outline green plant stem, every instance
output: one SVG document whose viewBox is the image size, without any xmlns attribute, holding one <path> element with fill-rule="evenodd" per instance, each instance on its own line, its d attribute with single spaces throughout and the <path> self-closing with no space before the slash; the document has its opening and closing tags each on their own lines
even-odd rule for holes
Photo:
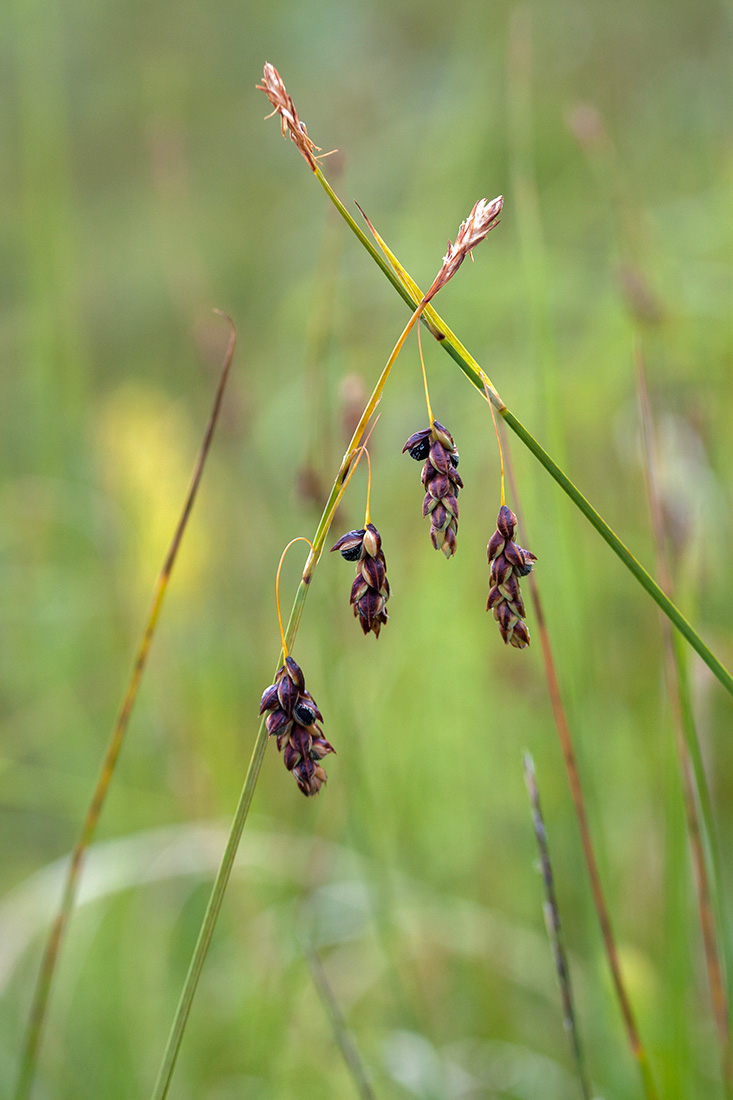
<svg viewBox="0 0 733 1100">
<path fill-rule="evenodd" d="M 221 862 L 212 889 L 166 1045 L 151 1100 L 163 1100 L 168 1094 L 179 1051 L 198 983 L 217 921 L 247 817 L 264 756 L 268 738 L 264 716 L 259 727 L 250 761 Z M 377 407 L 387 380 L 401 348 L 418 319 L 426 303 L 420 302 L 417 306 L 396 344 L 367 403 L 344 455 L 314 536 L 312 544 L 294 600 L 285 632 L 285 644 L 289 651 L 294 643 L 315 568 L 321 556 L 332 521 L 348 482 L 348 476 L 367 425 Z M 284 654 L 281 650 L 277 668 L 283 663 Z"/>
<path fill-rule="evenodd" d="M 733 1052 L 731 1040 L 725 960 L 725 916 L 721 902 L 719 857 L 710 797 L 692 705 L 684 650 L 679 636 L 671 631 L 669 623 L 662 621 L 665 644 L 667 683 L 673 721 L 685 812 L 698 904 L 698 911 L 712 1007 L 720 1050 L 722 1083 L 728 1100 L 733 1096 Z M 673 592 L 671 568 L 666 550 L 662 506 L 658 488 L 657 459 L 643 357 L 639 346 L 637 350 L 637 384 L 646 489 L 656 553 L 657 572 L 666 591 Z"/>
<path fill-rule="evenodd" d="M 698 654 L 729 694 L 733 697 L 733 677 L 712 652 L 684 616 L 560 467 L 505 404 L 493 386 L 488 386 L 490 398 L 507 425 L 540 463 L 586 518 L 690 645 Z M 477 390 L 485 397 L 486 376 L 476 361 L 432 307 L 427 305 L 424 310 L 427 326 Z M 407 304 L 414 310 L 422 299 L 419 291 L 411 290 L 379 253 L 338 198 L 318 167 L 314 174 L 351 229 Z"/>
<path fill-rule="evenodd" d="M 182 511 L 157 581 L 150 610 L 131 676 L 109 740 L 97 780 L 78 839 L 72 853 L 59 906 L 46 944 L 33 994 L 14 1100 L 26 1100 L 31 1092 L 50 995 L 63 939 L 75 903 L 86 853 L 93 839 L 123 744 L 146 665 L 165 595 L 196 497 L 215 430 L 236 345 L 236 334 L 231 318 L 216 310 L 230 325 L 230 336 L 209 418 Z"/>
<path fill-rule="evenodd" d="M 317 952 L 308 943 L 303 949 L 315 987 L 327 1013 L 334 1039 L 361 1100 L 376 1100 L 375 1094 L 355 1042 L 347 1027 L 345 1019 Z"/>
<path fill-rule="evenodd" d="M 729 694 L 733 696 L 733 677 L 703 641 L 685 617 L 595 509 L 515 416 L 506 408 L 501 414 L 508 425 L 556 481 L 672 623 L 710 669 Z"/>
</svg>

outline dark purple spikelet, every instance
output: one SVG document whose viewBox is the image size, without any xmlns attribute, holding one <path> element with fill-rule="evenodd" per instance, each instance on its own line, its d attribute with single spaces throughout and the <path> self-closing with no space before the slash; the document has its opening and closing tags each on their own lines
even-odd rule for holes
<svg viewBox="0 0 733 1100">
<path fill-rule="evenodd" d="M 458 522 L 457 494 L 464 484 L 457 471 L 459 456 L 450 432 L 437 421 L 431 427 L 414 433 L 407 441 L 403 448 L 417 461 L 425 461 L 421 476 L 426 492 L 423 504 L 423 517 L 431 516 L 431 538 L 434 548 L 441 550 L 448 559 L 455 553 Z"/>
<path fill-rule="evenodd" d="M 263 692 L 259 715 L 267 714 L 266 725 L 269 735 L 276 738 L 278 750 L 282 752 L 286 768 L 293 773 L 300 789 L 306 796 L 316 795 L 327 778 L 326 772 L 319 762 L 327 755 L 336 751 L 323 736 L 323 731 L 318 723 L 324 720 L 313 698 L 305 688 L 305 682 L 302 670 L 289 655 L 276 675 L 275 682 Z"/>
<path fill-rule="evenodd" d="M 504 642 L 518 648 L 526 648 L 530 643 L 530 636 L 524 620 L 526 613 L 518 580 L 530 573 L 537 559 L 535 555 L 517 545 L 513 539 L 517 522 L 515 514 L 505 505 L 501 505 L 497 520 L 497 528 L 487 545 L 487 555 L 491 570 L 490 578 L 491 584 L 486 610 L 491 610 L 499 625 Z"/>
<path fill-rule="evenodd" d="M 390 595 L 390 587 L 386 575 L 386 562 L 382 551 L 381 536 L 373 524 L 368 523 L 365 529 L 351 531 L 342 536 L 332 548 L 331 552 L 339 550 L 346 561 L 357 562 L 357 573 L 351 589 L 350 603 L 365 635 L 372 631 L 378 637 L 382 625 L 387 622 L 386 603 Z"/>
</svg>

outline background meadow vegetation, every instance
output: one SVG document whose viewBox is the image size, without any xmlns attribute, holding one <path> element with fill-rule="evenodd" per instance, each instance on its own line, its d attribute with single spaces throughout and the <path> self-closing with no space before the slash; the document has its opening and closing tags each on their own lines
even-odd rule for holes
<svg viewBox="0 0 733 1100">
<path fill-rule="evenodd" d="M 340 151 L 323 165 L 345 201 L 357 198 L 411 274 L 425 286 L 475 199 L 505 194 L 503 221 L 435 305 L 522 419 L 648 567 L 654 562 L 640 453 L 634 354 L 641 345 L 647 369 L 679 603 L 726 665 L 733 665 L 731 542 L 731 247 L 733 243 L 730 6 L 710 0 L 368 3 L 170 3 L 11 0 L 2 39 L 0 486 L 0 1094 L 9 1095 L 43 939 L 123 689 L 203 430 L 228 332 L 211 307 L 231 313 L 240 339 L 223 415 L 61 961 L 39 1072 L 38 1098 L 148 1096 L 256 733 L 256 710 L 279 653 L 273 575 L 284 544 L 314 529 L 318 509 L 344 449 L 349 408 L 371 389 L 407 317 L 405 306 L 334 213 L 255 88 L 266 59 L 277 65 L 316 143 Z M 399 452 L 426 419 L 415 339 L 410 340 L 389 383 L 372 443 L 372 519 L 381 530 L 391 584 L 390 621 L 378 640 L 362 637 L 347 604 L 353 569 L 334 555 L 318 567 L 295 648 L 336 750 L 322 796 L 306 802 L 269 747 L 235 871 L 194 1006 L 171 1095 L 183 1100 L 355 1096 L 304 957 L 315 946 L 380 1097 L 566 1099 L 576 1088 L 542 916 L 543 894 L 522 769 L 523 750 L 535 757 L 591 1077 L 599 1095 L 625 1100 L 641 1094 L 610 986 L 536 642 L 526 653 L 506 649 L 486 612 L 486 547 L 500 501 L 497 450 L 486 406 L 433 341 L 423 340 L 434 412 L 457 439 L 463 478 L 458 556 L 448 563 L 430 547 L 417 466 Z M 656 609 L 542 470 L 513 445 L 521 496 L 519 541 L 533 550 L 605 886 L 632 999 L 664 1100 L 721 1096 Z M 731 912 L 732 702 L 697 659 L 691 662 L 695 706 L 723 854 L 723 892 Z M 358 472 L 333 534 L 362 525 L 365 471 Z M 304 557 L 296 546 L 285 564 L 281 589 L 287 606 Z"/>
</svg>

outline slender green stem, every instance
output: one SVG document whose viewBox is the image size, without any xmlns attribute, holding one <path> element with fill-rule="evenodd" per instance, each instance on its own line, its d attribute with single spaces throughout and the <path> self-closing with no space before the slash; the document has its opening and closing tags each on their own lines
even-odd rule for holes
<svg viewBox="0 0 733 1100">
<path fill-rule="evenodd" d="M 227 886 L 265 752 L 268 737 L 264 717 L 260 724 L 247 773 L 220 866 L 211 893 L 179 1002 L 156 1082 L 151 1096 L 156 1100 L 162 1100 L 168 1093 L 183 1034 Z"/>
<path fill-rule="evenodd" d="M 720 852 L 709 787 L 705 772 L 690 693 L 690 685 L 686 659 L 687 654 L 677 633 L 672 638 L 681 723 L 687 750 L 691 762 L 695 791 L 700 813 L 705 853 L 710 865 L 710 880 L 712 900 L 721 955 L 721 968 L 724 975 L 729 964 L 730 946 L 730 931 L 723 904 L 721 883 L 722 879 Z M 730 1081 L 729 1087 L 733 1093 L 733 1066 L 730 1053 L 728 1057 Z M 729 979 L 725 978 L 724 984 L 727 990 L 726 998 L 730 1001 Z M 730 1035 L 727 1042 L 730 1049 Z"/>
<path fill-rule="evenodd" d="M 710 797 L 692 705 L 685 651 L 680 636 L 671 631 L 670 624 L 663 621 L 667 666 L 668 689 L 674 725 L 688 835 L 695 878 L 699 917 L 713 1013 L 720 1047 L 722 1083 L 728 1100 L 733 1096 L 733 1048 L 731 1039 L 725 960 L 726 920 L 721 902 L 719 857 Z M 637 384 L 646 488 L 656 552 L 657 573 L 666 592 L 673 592 L 672 576 L 665 543 L 662 507 L 658 487 L 657 460 L 643 358 L 640 346 L 637 350 Z"/>
<path fill-rule="evenodd" d="M 530 451 L 596 530 L 713 673 L 729 694 L 733 697 L 733 677 L 712 652 L 684 616 L 560 467 L 504 403 L 495 389 L 489 385 L 489 396 L 507 425 Z M 486 376 L 476 361 L 432 307 L 428 306 L 423 309 L 428 326 L 443 347 L 474 386 L 485 397 Z M 320 170 L 316 169 L 314 173 L 343 218 L 401 296 L 412 309 L 416 309 L 422 300 L 419 290 L 410 288 L 379 253 L 338 198 Z"/>
<path fill-rule="evenodd" d="M 209 419 L 182 511 L 157 581 L 150 610 L 131 676 L 107 746 L 100 771 L 77 842 L 72 853 L 64 884 L 61 901 L 47 940 L 33 995 L 14 1100 L 26 1100 L 30 1095 L 52 986 L 64 936 L 75 902 L 87 850 L 93 839 L 122 747 L 144 672 L 164 599 L 173 569 L 196 497 L 215 430 L 236 345 L 236 334 L 231 318 L 216 310 L 230 325 L 230 337 Z"/>
<path fill-rule="evenodd" d="M 377 1100 L 371 1084 L 366 1069 L 354 1040 L 348 1029 L 345 1019 L 317 952 L 310 944 L 305 944 L 304 951 L 315 987 L 327 1013 L 334 1039 L 361 1100 Z"/>
<path fill-rule="evenodd" d="M 259 727 L 250 761 L 220 866 L 213 885 L 166 1046 L 151 1100 L 163 1100 L 168 1094 L 180 1047 L 201 973 L 211 941 L 251 803 L 266 748 L 268 737 L 264 716 Z M 399 352 L 424 307 L 424 303 L 419 302 L 393 350 L 367 403 L 342 460 L 330 494 L 313 538 L 312 544 L 294 600 L 285 634 L 285 644 L 290 651 L 295 639 L 315 568 L 321 556 L 332 521 L 348 482 L 348 474 L 367 425 L 377 406 Z M 278 669 L 284 656 L 281 650 Z"/>
<path fill-rule="evenodd" d="M 509 410 L 505 409 L 501 414 L 507 424 L 534 455 L 575 504 L 658 606 L 710 669 L 729 694 L 733 695 L 733 677 L 707 646 L 684 616 L 589 502 L 521 423 Z"/>
</svg>

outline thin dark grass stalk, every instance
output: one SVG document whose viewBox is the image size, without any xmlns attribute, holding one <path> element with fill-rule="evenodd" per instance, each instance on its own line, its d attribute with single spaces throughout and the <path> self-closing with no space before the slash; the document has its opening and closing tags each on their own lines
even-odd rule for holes
<svg viewBox="0 0 733 1100">
<path fill-rule="evenodd" d="M 618 952 L 592 841 L 581 781 L 573 743 L 562 700 L 553 653 L 535 574 L 531 572 L 528 577 L 537 628 L 539 635 L 549 696 L 579 830 L 582 848 L 615 994 L 619 1005 L 630 1049 L 638 1067 L 646 1100 L 659 1100 L 647 1053 L 643 1043 L 623 977 Z M 519 503 L 509 447 L 505 442 L 505 453 L 507 474 L 514 499 Z"/>
<path fill-rule="evenodd" d="M 733 1052 L 731 1046 L 730 1015 L 723 952 L 725 919 L 720 906 L 720 884 L 716 833 L 713 820 L 708 787 L 690 697 L 685 655 L 677 644 L 667 621 L 662 620 L 665 648 L 666 678 L 675 734 L 687 828 L 693 866 L 699 918 L 713 1015 L 720 1053 L 721 1077 L 727 1099 L 733 1097 Z M 670 565 L 666 551 L 663 515 L 658 487 L 657 460 L 653 439 L 653 428 L 643 360 L 639 350 L 637 356 L 637 389 L 644 460 L 644 475 L 655 546 L 657 573 L 665 590 L 671 593 L 673 589 Z"/>
<path fill-rule="evenodd" d="M 593 1094 L 586 1066 L 576 1018 L 569 965 L 566 953 L 544 819 L 542 813 L 534 763 L 528 752 L 524 757 L 525 779 L 530 799 L 534 829 L 539 851 L 542 874 L 546 897 L 545 906 L 545 921 L 551 945 L 562 998 L 564 1027 L 568 1035 L 581 1090 L 584 1100 L 591 1100 Z"/>
<path fill-rule="evenodd" d="M 304 945 L 303 949 L 312 979 L 328 1017 L 334 1039 L 354 1083 L 357 1094 L 364 1100 L 376 1100 L 376 1095 L 373 1089 L 354 1039 L 346 1024 L 344 1017 L 320 959 L 315 950 L 309 945 Z"/>
<path fill-rule="evenodd" d="M 80 834 L 72 853 L 63 889 L 61 901 L 47 940 L 33 995 L 14 1100 L 25 1100 L 31 1093 L 50 996 L 64 936 L 76 899 L 86 853 L 93 839 L 122 747 L 144 672 L 166 592 L 196 497 L 212 442 L 236 345 L 236 333 L 232 320 L 219 310 L 214 310 L 229 323 L 230 335 L 209 418 L 182 511 L 157 581 L 150 610 L 129 683 L 113 728 Z"/>
<path fill-rule="evenodd" d="M 268 740 L 266 714 L 262 716 L 252 754 L 219 869 L 213 884 L 166 1045 L 158 1074 L 150 1100 L 166 1100 L 193 1001 L 220 911 L 257 782 Z M 292 650 L 315 569 L 322 554 L 330 527 L 347 485 L 351 468 L 367 426 L 381 399 L 382 393 L 401 348 L 420 316 L 424 303 L 418 304 L 395 346 L 366 405 L 346 450 L 321 516 L 293 603 L 284 636 L 288 651 Z M 276 669 L 283 663 L 286 654 L 281 650 Z"/>
<path fill-rule="evenodd" d="M 698 654 L 729 694 L 733 697 L 733 676 L 712 652 L 684 616 L 560 467 L 505 404 L 492 384 L 488 383 L 490 400 L 508 426 L 572 501 L 689 644 Z M 412 278 L 400 275 L 378 251 L 337 196 L 320 168 L 316 164 L 311 170 L 352 231 L 409 307 L 414 310 L 424 297 Z M 427 328 L 456 363 L 474 387 L 485 396 L 486 376 L 476 361 L 430 304 L 424 308 L 424 320 Z"/>
</svg>

